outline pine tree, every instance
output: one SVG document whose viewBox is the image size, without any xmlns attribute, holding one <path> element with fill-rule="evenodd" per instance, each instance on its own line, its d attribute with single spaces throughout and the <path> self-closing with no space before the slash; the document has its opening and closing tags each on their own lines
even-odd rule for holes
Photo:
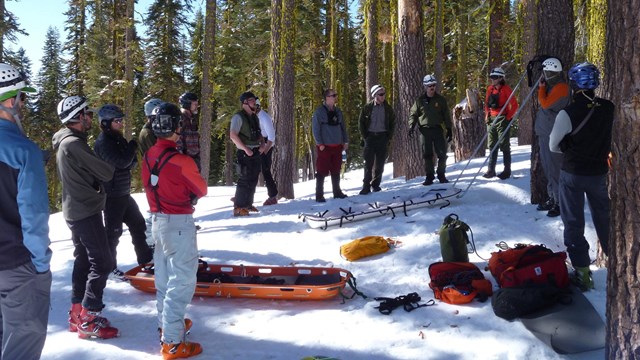
<svg viewBox="0 0 640 360">
<path fill-rule="evenodd" d="M 17 34 L 28 35 L 20 26 L 16 17 L 11 12 L 6 9 L 5 4 L 5 0 L 0 0 L 0 62 L 4 62 L 6 51 L 4 44 L 5 40 L 15 43 L 17 39 Z"/>
<path fill-rule="evenodd" d="M 50 27 L 47 32 L 44 47 L 44 52 L 41 62 L 41 67 L 37 75 L 35 82 L 39 89 L 34 105 L 33 124 L 30 133 L 30 137 L 43 148 L 50 148 L 51 138 L 60 126 L 57 110 L 57 104 L 64 94 L 63 89 L 64 85 L 63 62 L 60 55 L 62 50 L 58 29 Z M 49 198 L 51 211 L 61 211 L 61 190 L 55 167 L 55 156 L 53 154 L 46 167 L 47 176 L 49 183 Z"/>
<path fill-rule="evenodd" d="M 148 43 L 146 49 L 148 67 L 146 72 L 148 77 L 149 93 L 166 101 L 176 102 L 180 94 L 185 90 L 185 80 L 180 67 L 183 48 L 183 39 L 181 33 L 182 29 L 187 25 L 187 19 L 185 15 L 186 9 L 185 2 L 178 0 L 155 0 L 151 5 L 145 17 L 144 23 L 147 27 L 147 33 Z"/>
</svg>

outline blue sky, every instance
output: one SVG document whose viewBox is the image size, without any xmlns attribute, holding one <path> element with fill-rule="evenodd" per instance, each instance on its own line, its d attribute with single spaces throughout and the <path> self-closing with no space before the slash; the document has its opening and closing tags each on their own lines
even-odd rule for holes
<svg viewBox="0 0 640 360">
<path fill-rule="evenodd" d="M 6 8 L 16 16 L 20 25 L 29 35 L 27 36 L 19 35 L 17 43 L 5 42 L 5 47 L 16 50 L 21 47 L 26 50 L 26 54 L 32 62 L 32 66 L 33 76 L 37 75 L 43 54 L 43 48 L 47 29 L 51 26 L 56 27 L 60 33 L 60 38 L 62 42 L 66 37 L 64 30 L 64 24 L 65 18 L 64 13 L 68 8 L 66 0 L 10 0 L 5 3 Z M 138 0 L 135 16 L 137 20 L 141 20 L 141 15 L 146 13 L 147 9 L 153 0 Z M 193 6 L 199 6 L 200 0 L 195 0 Z"/>
</svg>

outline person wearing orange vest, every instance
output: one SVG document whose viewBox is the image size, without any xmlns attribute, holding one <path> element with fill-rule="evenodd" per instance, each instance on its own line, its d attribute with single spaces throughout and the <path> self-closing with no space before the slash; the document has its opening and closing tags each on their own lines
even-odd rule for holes
<svg viewBox="0 0 640 360">
<path fill-rule="evenodd" d="M 508 103 L 507 102 L 513 90 L 505 83 L 505 71 L 500 67 L 495 67 L 490 74 L 491 84 L 487 87 L 485 106 L 485 121 L 488 126 L 487 130 L 488 134 L 488 146 L 491 151 L 497 143 L 500 137 L 506 132 L 510 122 L 518 109 L 518 105 L 514 95 Z M 498 146 L 503 155 L 504 170 L 497 176 L 503 180 L 511 177 L 511 164 L 510 137 L 506 133 Z M 498 155 L 497 149 L 490 154 L 488 171 L 482 176 L 486 178 L 492 178 L 496 176 L 495 169 Z M 501 112 L 503 107 L 506 108 Z"/>
<path fill-rule="evenodd" d="M 539 153 L 540 159 L 547 182 L 547 188 L 548 200 L 538 205 L 537 211 L 547 211 L 547 217 L 555 217 L 560 215 L 559 199 L 558 194 L 558 185 L 561 166 L 563 157 L 561 153 L 555 153 L 550 151 L 549 144 L 549 137 L 553 128 L 557 114 L 565 107 L 570 104 L 569 85 L 564 79 L 562 72 L 562 65 L 559 59 L 551 57 L 542 62 L 543 70 L 543 77 L 539 83 L 538 92 L 538 100 L 540 107 L 537 113 L 534 126 L 535 133 L 539 144 Z"/>
</svg>

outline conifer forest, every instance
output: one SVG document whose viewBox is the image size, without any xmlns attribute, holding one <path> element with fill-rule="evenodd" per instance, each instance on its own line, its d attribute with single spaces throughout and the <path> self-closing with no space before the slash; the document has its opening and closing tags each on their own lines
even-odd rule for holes
<svg viewBox="0 0 640 360">
<path fill-rule="evenodd" d="M 26 134 L 45 150 L 52 151 L 51 137 L 61 126 L 55 106 L 65 95 L 85 95 L 95 109 L 110 102 L 121 107 L 126 115 L 125 138 L 136 138 L 145 121 L 143 104 L 152 97 L 177 104 L 179 95 L 189 90 L 200 97 L 199 121 L 202 173 L 210 186 L 233 185 L 235 147 L 228 137 L 230 117 L 240 109 L 239 95 L 251 90 L 274 119 L 277 137 L 272 167 L 281 197 L 294 199 L 293 183 L 314 178 L 315 146 L 311 130 L 311 115 L 322 102 L 322 91 L 335 88 L 349 130 L 348 168 L 360 168 L 363 163 L 358 121 L 361 106 L 371 100 L 369 89 L 378 83 L 384 86 L 397 120 L 388 161 L 393 163 L 393 176 L 409 179 L 425 176 L 418 139 L 408 135 L 408 114 L 412 103 L 423 92 L 422 78 L 431 73 L 438 79 L 437 91 L 445 97 L 454 117 L 454 149 L 476 147 L 465 135 L 465 115 L 454 109 L 459 103 L 468 118 L 482 121 L 482 104 L 490 70 L 499 66 L 505 70 L 507 83 L 516 90 L 519 103 L 535 88 L 526 82 L 540 76 L 540 66 L 531 61 L 541 54 L 560 58 L 565 72 L 576 62 L 589 61 L 600 69 L 602 76 L 597 95 L 611 100 L 616 105 L 609 184 L 611 203 L 611 233 L 609 259 L 601 259 L 608 269 L 607 310 L 607 359 L 640 359 L 640 244 L 640 222 L 628 220 L 640 215 L 640 145 L 640 0 L 177 0 L 154 0 L 145 8 L 135 0 L 67 0 L 63 9 L 65 23 L 48 29 L 41 59 L 32 59 L 16 40 L 16 35 L 30 32 L 10 10 L 11 6 L 30 6 L 11 0 L 0 0 L 0 60 L 21 70 L 39 92 L 29 98 L 23 121 Z M 546 187 L 533 130 L 538 103 L 529 100 L 510 133 L 521 144 L 531 144 L 531 203 L 541 202 Z M 60 187 L 53 153 L 46 165 L 52 213 L 60 210 Z M 96 118 L 89 139 L 90 147 L 100 131 Z M 42 63 L 36 74 L 31 71 L 35 61 Z M 143 189 L 138 179 L 133 192 Z M 456 152 L 456 162 L 466 158 Z"/>
</svg>

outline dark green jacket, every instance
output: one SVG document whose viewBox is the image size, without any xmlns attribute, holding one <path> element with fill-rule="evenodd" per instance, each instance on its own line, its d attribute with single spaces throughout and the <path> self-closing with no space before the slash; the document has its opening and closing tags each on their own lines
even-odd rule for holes
<svg viewBox="0 0 640 360">
<path fill-rule="evenodd" d="M 366 139 L 368 134 L 367 134 L 371 121 L 371 116 L 374 105 L 374 100 L 364 105 L 361 111 L 359 118 L 359 130 L 361 135 L 363 139 Z M 395 114 L 393 108 L 385 101 L 382 105 L 384 106 L 385 116 L 385 127 L 388 133 L 388 137 L 390 140 L 393 136 L 395 129 Z"/>
<path fill-rule="evenodd" d="M 414 103 L 410 110 L 409 123 L 409 127 L 413 129 L 414 123 L 421 127 L 427 127 L 431 128 L 441 126 L 447 129 L 451 129 L 452 125 L 450 110 L 445 99 L 442 95 L 436 93 L 433 97 L 428 99 L 426 94 L 422 94 Z"/>
</svg>

